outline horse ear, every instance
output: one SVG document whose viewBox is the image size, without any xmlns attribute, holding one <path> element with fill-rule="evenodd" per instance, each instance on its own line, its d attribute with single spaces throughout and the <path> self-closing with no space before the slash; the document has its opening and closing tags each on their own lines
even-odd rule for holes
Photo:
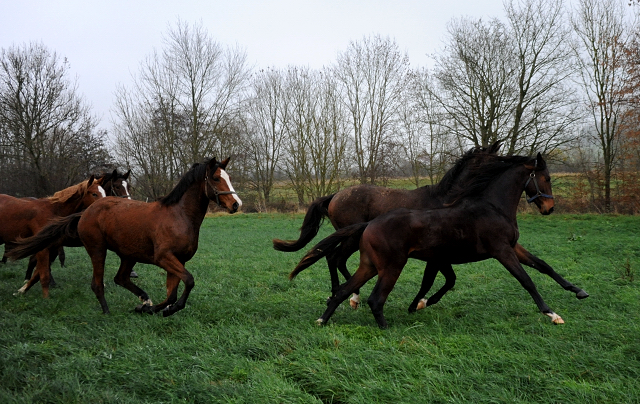
<svg viewBox="0 0 640 404">
<path fill-rule="evenodd" d="M 90 186 L 93 182 L 95 178 L 93 174 L 92 174 L 89 179 L 87 185 Z"/>
<path fill-rule="evenodd" d="M 497 154 L 497 153 L 502 145 L 502 142 L 500 141 L 496 141 L 489 147 L 488 152 L 490 154 Z"/>
<path fill-rule="evenodd" d="M 537 154 L 536 161 L 537 168 L 541 169 L 545 169 L 546 167 L 546 163 L 542 156 L 540 152 Z"/>
<path fill-rule="evenodd" d="M 127 180 L 130 174 L 131 170 L 130 168 L 122 177 L 125 180 Z"/>
<path fill-rule="evenodd" d="M 221 168 L 221 169 L 225 169 L 230 159 L 230 157 L 228 157 L 228 158 L 220 162 L 219 164 Z"/>
<path fill-rule="evenodd" d="M 112 177 L 110 178 L 116 179 L 118 176 L 117 169 L 114 169 L 111 175 Z"/>
</svg>

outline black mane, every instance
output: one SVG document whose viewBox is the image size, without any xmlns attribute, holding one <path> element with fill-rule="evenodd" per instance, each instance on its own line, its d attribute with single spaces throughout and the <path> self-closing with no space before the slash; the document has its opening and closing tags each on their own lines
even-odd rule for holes
<svg viewBox="0 0 640 404">
<path fill-rule="evenodd" d="M 454 203 L 461 199 L 480 195 L 487 187 L 492 182 L 509 169 L 517 165 L 526 163 L 535 159 L 534 157 L 524 156 L 500 156 L 493 154 L 484 154 L 481 159 L 472 155 L 467 162 L 469 165 L 469 174 L 452 186 L 448 194 L 449 205 Z"/>
<path fill-rule="evenodd" d="M 164 206 L 170 206 L 178 203 L 189 187 L 194 183 L 203 181 L 205 177 L 207 166 L 210 160 L 207 160 L 202 163 L 195 163 L 188 172 L 184 174 L 178 183 L 169 194 L 159 199 L 160 204 Z"/>
<path fill-rule="evenodd" d="M 430 193 L 433 195 L 444 195 L 452 192 L 462 173 L 465 169 L 472 161 L 476 164 L 478 164 L 480 159 L 485 156 L 497 156 L 497 152 L 501 145 L 501 142 L 496 142 L 487 148 L 483 147 L 475 147 L 469 150 L 456 161 L 453 167 L 448 170 L 437 184 L 430 188 Z"/>
</svg>

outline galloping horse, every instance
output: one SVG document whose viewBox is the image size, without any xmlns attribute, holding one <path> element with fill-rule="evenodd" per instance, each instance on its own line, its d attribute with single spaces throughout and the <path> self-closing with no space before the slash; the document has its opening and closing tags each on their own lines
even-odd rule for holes
<svg viewBox="0 0 640 404">
<path fill-rule="evenodd" d="M 301 271 L 320 259 L 340 243 L 351 238 L 359 240 L 360 262 L 357 271 L 337 292 L 328 302 L 326 311 L 318 320 L 319 324 L 326 323 L 340 303 L 377 274 L 378 280 L 369 297 L 368 303 L 379 326 L 386 329 L 387 323 L 383 313 L 383 307 L 409 257 L 429 262 L 426 271 L 436 272 L 440 270 L 452 271 L 451 265 L 466 263 L 495 258 L 513 275 L 530 294 L 541 312 L 550 317 L 555 325 L 565 322 L 545 304 L 531 279 L 521 267 L 515 248 L 519 235 L 516 219 L 517 206 L 523 190 L 531 198 L 544 216 L 553 212 L 554 203 L 551 191 L 550 177 L 544 159 L 539 155 L 535 158 L 518 156 L 504 157 L 492 155 L 466 180 L 456 187 L 456 191 L 449 196 L 449 207 L 420 210 L 398 209 L 379 216 L 370 222 L 351 225 L 341 229 L 323 240 L 306 254 L 290 275 L 291 280 Z M 422 287 L 411 305 L 416 305 L 426 292 Z"/>
<path fill-rule="evenodd" d="M 84 210 L 97 200 L 105 196 L 105 191 L 101 186 L 103 179 L 96 179 L 92 175 L 88 180 L 57 192 L 53 196 L 38 199 L 24 198 L 18 198 L 0 193 L 0 218 L 2 218 L 2 226 L 0 226 L 0 244 L 5 244 L 5 255 L 9 256 L 10 251 L 16 244 L 16 240 L 34 235 L 46 225 L 48 221 L 57 217 L 66 216 Z M 35 251 L 30 255 L 35 255 L 35 272 L 29 280 L 17 293 L 24 293 L 39 280 L 42 286 L 43 295 L 46 299 L 49 295 L 50 270 L 50 252 L 48 248 Z"/>
<path fill-rule="evenodd" d="M 470 150 L 458 160 L 454 166 L 445 174 L 439 183 L 433 186 L 428 185 L 412 190 L 395 189 L 368 185 L 358 185 L 344 189 L 334 194 L 316 199 L 309 207 L 302 224 L 299 240 L 288 241 L 273 239 L 273 245 L 276 250 L 288 252 L 298 251 L 308 244 L 316 235 L 325 217 L 328 217 L 336 230 L 358 223 L 368 222 L 380 215 L 397 208 L 418 209 L 433 209 L 442 207 L 452 190 L 465 179 L 469 171 L 468 165 L 472 160 L 476 165 L 487 156 L 496 155 L 501 145 L 499 141 L 486 148 L 475 148 Z M 552 278 L 566 290 L 573 292 L 579 300 L 588 297 L 588 293 L 567 281 L 557 273 L 544 261 L 532 254 L 519 244 L 515 244 L 513 248 L 521 264 L 537 269 Z M 339 287 L 337 268 L 348 281 L 350 275 L 346 266 L 347 259 L 358 249 L 358 242 L 345 241 L 327 253 L 326 258 L 330 272 L 333 296 Z M 446 283 L 433 297 L 440 296 L 455 285 L 455 274 L 444 267 L 441 272 L 445 277 Z M 432 285 L 438 272 L 426 268 L 422 285 Z M 349 303 L 355 309 L 359 303 L 359 291 L 355 290 Z M 419 301 L 417 307 L 409 309 L 413 311 L 426 307 L 429 300 Z"/>
<path fill-rule="evenodd" d="M 165 317 L 184 308 L 189 294 L 194 286 L 193 276 L 185 269 L 185 263 L 193 257 L 198 247 L 199 230 L 208 208 L 209 202 L 213 200 L 230 213 L 235 213 L 242 203 L 232 187 L 229 177 L 225 170 L 230 158 L 218 163 L 215 158 L 203 163 L 193 165 L 169 194 L 158 201 L 151 203 L 125 199 L 105 198 L 97 202 L 84 212 L 54 221 L 35 236 L 20 242 L 9 254 L 10 259 L 27 256 L 34 251 L 54 245 L 64 239 L 75 238 L 79 239 L 91 258 L 93 269 L 92 289 L 98 299 L 105 314 L 109 311 L 104 295 L 104 267 L 107 250 L 114 251 L 120 258 L 120 267 L 114 279 L 115 283 L 129 290 L 140 298 L 142 302 L 135 311 L 151 313 L 161 311 Z M 167 299 L 154 307 L 147 293 L 130 281 L 130 273 L 137 262 L 155 264 L 167 271 Z M 178 286 L 181 280 L 186 285 L 182 295 L 177 299 Z"/>
<path fill-rule="evenodd" d="M 102 180 L 101 184 L 106 196 L 113 196 L 123 198 L 131 199 L 131 196 L 129 192 L 127 180 L 130 174 L 130 170 L 123 174 L 114 169 L 113 172 L 100 174 L 95 176 L 95 179 Z M 50 265 L 55 260 L 56 256 L 59 258 L 60 264 L 64 268 L 65 258 L 64 248 L 61 246 L 57 249 L 50 249 Z M 35 255 L 32 255 L 29 260 L 28 266 L 25 275 L 25 282 L 27 282 L 31 279 L 33 271 L 36 265 Z M 54 279 L 50 274 L 50 285 L 55 285 Z M 4 255 L 1 262 L 6 262 L 6 255 Z"/>
</svg>

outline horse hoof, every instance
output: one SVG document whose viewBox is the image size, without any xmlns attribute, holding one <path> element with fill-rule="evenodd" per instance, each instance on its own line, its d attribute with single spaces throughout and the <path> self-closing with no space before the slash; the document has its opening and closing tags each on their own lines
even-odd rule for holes
<svg viewBox="0 0 640 404">
<path fill-rule="evenodd" d="M 417 305 L 416 307 L 416 311 L 419 310 L 421 310 L 427 307 L 427 303 L 428 299 L 421 299 Z"/>
<path fill-rule="evenodd" d="M 316 320 L 316 325 L 320 326 L 324 325 L 324 320 L 321 318 L 320 318 Z"/>
<path fill-rule="evenodd" d="M 583 299 L 589 297 L 589 295 L 586 291 L 582 290 L 576 294 L 576 297 L 579 299 Z"/>
<path fill-rule="evenodd" d="M 350 307 L 355 310 L 358 309 L 360 302 L 360 300 L 359 295 L 355 295 L 355 294 L 350 298 L 349 303 Z"/>
<path fill-rule="evenodd" d="M 564 324 L 564 320 L 558 315 L 556 313 L 550 312 L 552 313 L 544 313 L 552 319 L 552 323 L 556 325 L 560 324 Z"/>
<path fill-rule="evenodd" d="M 147 304 L 140 304 L 135 307 L 135 312 L 140 313 L 145 313 L 152 314 L 154 313 L 152 307 Z"/>
</svg>

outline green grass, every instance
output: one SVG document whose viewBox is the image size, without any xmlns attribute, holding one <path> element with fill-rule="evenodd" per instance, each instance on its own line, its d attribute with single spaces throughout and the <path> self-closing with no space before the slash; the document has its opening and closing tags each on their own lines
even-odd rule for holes
<svg viewBox="0 0 640 404">
<path fill-rule="evenodd" d="M 384 308 L 390 329 L 379 330 L 367 306 L 354 312 L 343 303 L 326 327 L 316 327 L 315 320 L 324 310 L 330 284 L 325 263 L 318 263 L 291 282 L 286 277 L 303 253 L 278 253 L 271 248 L 271 238 L 295 238 L 303 217 L 298 214 L 244 214 L 206 218 L 201 232 L 199 253 L 186 265 L 197 281 L 185 310 L 167 318 L 133 313 L 137 298 L 112 282 L 118 263 L 114 255 L 108 256 L 106 297 L 112 314 L 104 316 L 90 288 L 91 267 L 84 249 L 67 249 L 67 268 L 54 264 L 53 271 L 59 286 L 51 290 L 51 298 L 43 301 L 39 284 L 20 298 L 11 295 L 22 283 L 26 261 L 0 265 L 0 402 L 97 403 L 225 402 L 234 403 L 640 403 L 640 248 L 637 238 L 640 222 L 638 216 L 553 215 L 546 217 L 526 213 L 519 220 L 522 244 L 555 268 L 562 276 L 591 293 L 589 298 L 581 301 L 535 270 L 528 270 L 547 304 L 567 322 L 556 327 L 539 311 L 525 290 L 495 261 L 456 266 L 457 286 L 437 304 L 410 316 L 406 310 L 419 286 L 424 263 L 410 261 Z M 164 298 L 165 271 L 153 266 L 137 265 L 138 282 L 157 303 Z M 373 285 L 372 281 L 361 290 L 366 299 Z M 435 287 L 444 283 L 439 274 Z M 325 224 L 321 235 L 330 234 Z"/>
</svg>

